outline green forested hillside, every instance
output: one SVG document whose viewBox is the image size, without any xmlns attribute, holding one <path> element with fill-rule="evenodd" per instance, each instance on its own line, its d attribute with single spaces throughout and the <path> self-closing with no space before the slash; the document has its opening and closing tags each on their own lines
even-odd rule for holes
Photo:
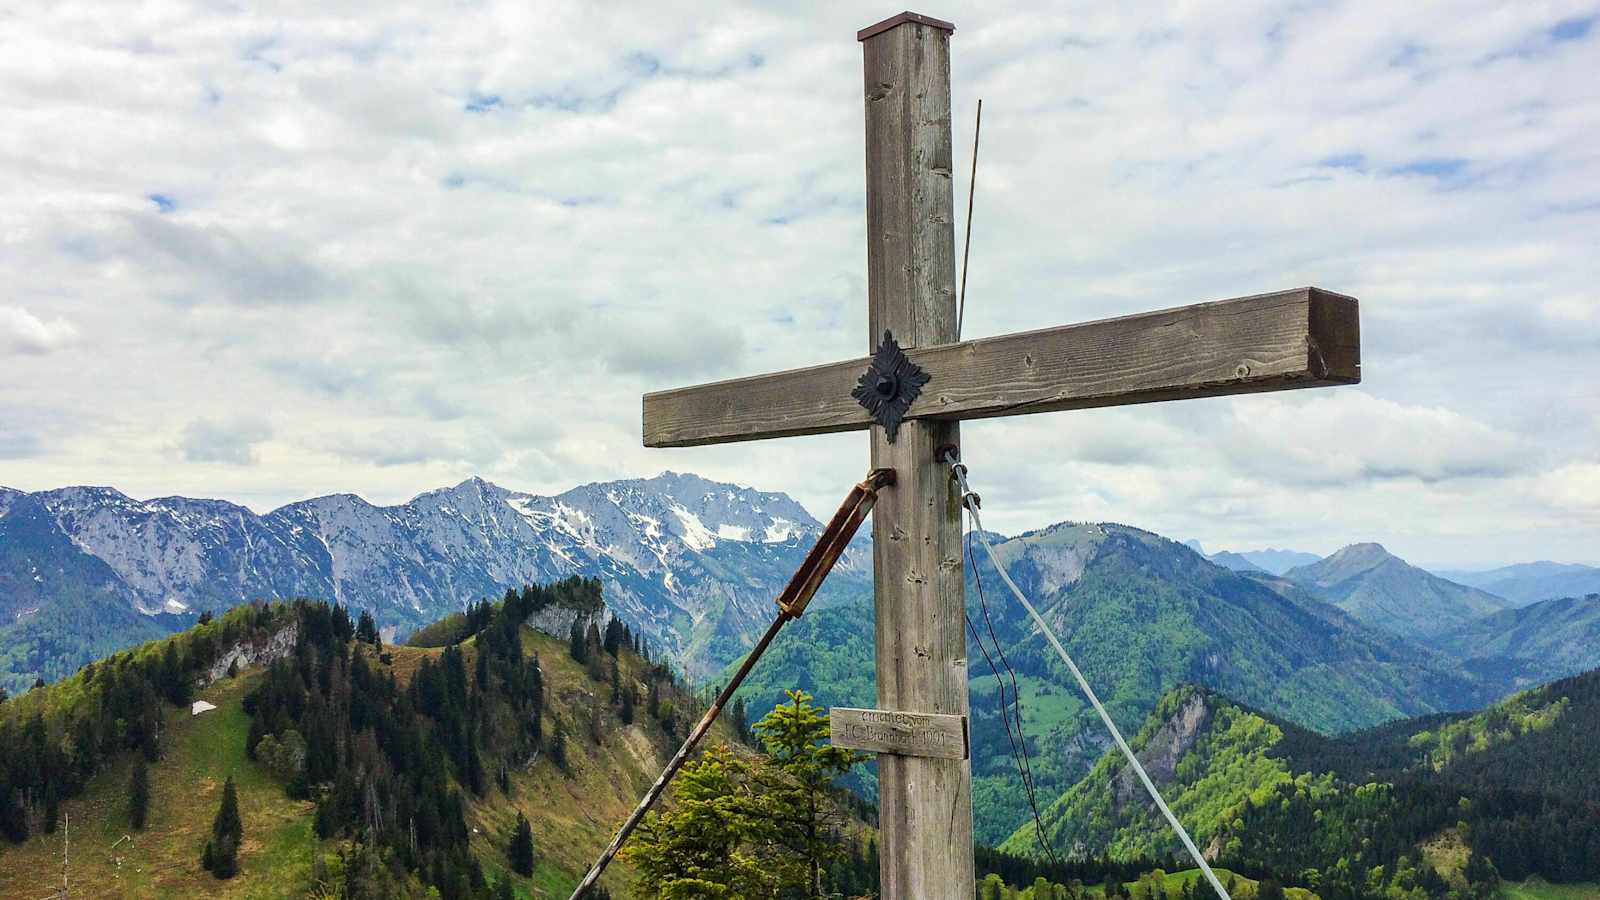
<svg viewBox="0 0 1600 900">
<path fill-rule="evenodd" d="M 1314 889 L 1325 900 L 1381 896 L 1440 896 L 1446 884 L 1491 886 L 1501 879 L 1585 883 L 1600 879 L 1600 756 L 1592 751 L 1600 737 L 1600 670 L 1508 698 L 1479 712 L 1410 719 L 1332 739 L 1298 728 L 1199 688 L 1183 687 L 1165 696 L 1132 744 L 1170 805 L 1206 852 L 1224 865 Z M 1049 839 L 1059 852 L 1171 859 L 1181 848 L 1118 755 L 1108 755 L 1044 812 Z M 1033 827 L 1020 827 L 1002 847 L 1010 852 L 1040 853 Z"/>
<path fill-rule="evenodd" d="M 533 607 L 558 602 L 592 609 L 598 582 L 579 581 L 510 593 L 501 604 L 472 606 L 456 641 L 443 648 L 382 647 L 365 619 L 358 627 L 338 607 L 306 602 L 253 605 L 186 632 L 100 661 L 70 677 L 0 705 L 0 896 L 46 896 L 59 886 L 66 828 L 71 827 L 70 875 L 74 896 L 405 897 L 565 896 L 698 717 L 702 703 L 666 669 L 635 652 L 636 640 L 618 623 L 557 639 L 518 624 Z M 225 780 L 235 783 L 243 829 L 236 877 L 219 881 L 200 866 Z M 145 827 L 134 828 L 128 796 L 132 772 L 147 765 L 150 800 Z M 509 853 L 520 813 L 529 822 L 534 851 L 527 875 Z M 635 866 L 623 859 L 609 870 L 604 884 L 621 896 L 635 879 Z M 241 646 L 274 652 L 211 680 Z M 866 868 L 861 844 L 852 863 L 828 877 L 855 877 Z M 731 723 L 717 727 L 708 742 L 742 743 Z M 193 697 L 214 703 L 217 710 L 192 717 L 185 704 Z"/>
<path fill-rule="evenodd" d="M 1600 665 L 1600 593 L 1586 596 L 1547 600 L 1484 617 L 1434 639 L 1431 644 L 1466 661 L 1464 665 L 1495 681 L 1514 681 L 1525 686 L 1577 673 Z"/>
<path fill-rule="evenodd" d="M 1464 672 L 1452 661 L 1398 637 L 1369 628 L 1279 578 L 1246 576 L 1211 563 L 1191 549 L 1148 532 L 1120 525 L 1067 523 L 1005 541 L 995 548 L 1015 581 L 1030 594 L 1125 731 L 1136 731 L 1165 692 L 1182 682 L 1206 685 L 1295 722 L 1330 732 L 1353 729 L 1404 716 L 1479 706 L 1497 696 L 1497 689 Z M 1099 721 L 1079 696 L 1070 677 L 1003 586 L 979 549 L 978 579 L 968 574 L 968 613 L 992 656 L 990 625 L 1016 674 L 1033 774 L 1043 799 L 1053 798 L 1085 774 L 1107 745 Z M 754 707 L 776 702 L 787 685 L 802 685 L 833 704 L 873 704 L 872 611 L 867 597 L 812 611 L 788 629 L 755 669 L 742 693 Z M 1001 686 L 969 634 L 975 814 L 979 841 L 997 844 L 1030 817 L 999 711 Z M 1005 695 L 1012 695 L 1010 676 L 1002 670 Z"/>
<path fill-rule="evenodd" d="M 1279 784 L 1294 780 L 1287 763 L 1271 753 L 1283 738 L 1282 726 L 1198 688 L 1181 687 L 1163 697 L 1131 743 L 1170 805 L 1202 848 L 1215 840 L 1252 792 L 1265 797 Z M 1071 857 L 1107 853 L 1118 858 L 1170 858 L 1183 852 L 1178 840 L 1151 805 L 1144 790 L 1121 756 L 1113 753 L 1102 757 L 1090 773 L 1042 811 L 1042 819 L 1050 846 Z M 1031 823 L 1018 829 L 1000 849 L 1037 856 L 1043 852 Z"/>
</svg>

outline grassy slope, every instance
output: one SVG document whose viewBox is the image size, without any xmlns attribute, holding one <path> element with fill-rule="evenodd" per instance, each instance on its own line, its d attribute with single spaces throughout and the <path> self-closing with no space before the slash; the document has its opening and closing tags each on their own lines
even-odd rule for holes
<svg viewBox="0 0 1600 900">
<path fill-rule="evenodd" d="M 186 709 L 168 711 L 168 754 L 151 769 L 151 814 L 146 829 L 111 850 L 111 845 L 128 832 L 125 797 L 134 757 L 126 755 L 95 776 L 83 795 L 62 805 L 72 821 L 72 885 L 75 896 L 299 898 L 310 888 L 313 854 L 334 855 L 337 845 L 314 838 L 311 803 L 288 800 L 279 784 L 243 754 L 249 722 L 239 703 L 262 674 L 253 668 L 233 680 L 225 679 L 195 695 L 218 705 L 217 711 L 191 718 Z M 598 747 L 588 740 L 587 711 L 597 690 L 606 701 L 610 686 L 590 680 L 583 668 L 569 658 L 565 641 L 524 629 L 525 648 L 539 654 L 547 695 L 544 729 L 551 734 L 559 717 L 566 734 L 570 773 L 562 773 L 546 756 L 512 773 L 513 791 L 509 799 L 494 788 L 468 809 L 474 847 L 488 876 L 498 878 L 508 871 L 504 848 L 519 809 L 530 819 L 535 839 L 537 867 L 531 879 L 515 878 L 520 897 L 566 897 L 676 747 L 640 706 L 634 726 L 625 727 L 609 716 L 605 739 Z M 21 846 L 0 844 L 0 897 L 42 897 L 60 885 L 62 832 L 34 837 Z M 230 772 L 236 778 L 245 833 L 240 875 L 229 882 L 218 882 L 200 868 L 198 858 L 220 801 L 222 782 Z M 396 675 L 408 679 L 422 659 L 443 650 L 390 646 Z M 633 871 L 624 859 L 610 866 L 604 883 L 620 896 L 634 881 Z M 645 663 L 628 655 L 621 666 L 625 675 L 638 675 Z M 708 740 L 730 742 L 733 732 L 720 722 Z M 465 647 L 469 671 L 472 662 L 470 641 Z"/>
<path fill-rule="evenodd" d="M 1236 889 L 1231 893 L 1237 900 L 1250 900 L 1256 896 L 1258 882 L 1223 868 L 1214 867 L 1213 872 L 1224 885 L 1232 878 Z M 1198 868 L 1168 873 L 1163 883 L 1167 896 L 1177 896 L 1190 883 L 1198 880 L 1202 882 L 1201 887 L 1205 888 L 1204 877 Z M 1319 900 L 1318 895 L 1304 888 L 1289 887 L 1284 889 L 1286 900 Z M 1137 882 L 1129 882 L 1125 884 L 1130 893 Z"/>
<path fill-rule="evenodd" d="M 233 680 L 224 679 L 196 695 L 219 706 L 216 711 L 192 718 L 185 708 L 168 711 L 167 755 L 151 769 L 151 805 L 147 829 L 112 847 L 128 830 L 125 796 L 134 757 L 126 755 L 95 776 L 82 796 L 62 805 L 71 822 L 71 885 L 74 895 L 106 897 L 301 897 L 308 882 L 314 841 L 310 804 L 289 800 L 276 782 L 243 755 L 248 722 L 239 702 L 260 675 L 253 671 Z M 63 830 L 53 835 L 36 836 L 22 845 L 0 847 L 0 895 L 39 897 L 60 885 Z M 229 882 L 218 882 L 200 868 L 198 858 L 220 801 L 223 780 L 231 773 L 236 778 L 245 832 L 240 875 Z"/>
<path fill-rule="evenodd" d="M 1600 897 L 1600 883 L 1590 883 L 1557 885 L 1535 878 L 1524 882 L 1504 884 L 1504 895 L 1507 900 L 1595 900 Z"/>
</svg>

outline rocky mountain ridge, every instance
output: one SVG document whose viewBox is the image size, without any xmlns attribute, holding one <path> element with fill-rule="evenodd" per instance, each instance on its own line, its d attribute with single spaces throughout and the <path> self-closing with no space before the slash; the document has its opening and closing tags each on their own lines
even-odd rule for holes
<svg viewBox="0 0 1600 900">
<path fill-rule="evenodd" d="M 10 552 L 3 576 L 26 583 L 0 600 L 0 631 L 62 592 L 79 600 L 90 585 L 108 604 L 182 621 L 200 611 L 273 596 L 326 598 L 372 612 L 392 637 L 510 587 L 580 575 L 600 578 L 615 612 L 677 658 L 692 678 L 719 667 L 769 619 L 769 604 L 822 526 L 788 496 L 668 472 L 654 478 L 587 484 L 550 497 L 513 491 L 475 477 L 394 506 L 376 506 L 353 494 L 336 494 L 294 503 L 261 515 L 231 502 L 170 497 L 137 500 L 108 487 L 70 487 L 34 493 L 0 489 L 0 528 L 13 526 L 37 552 Z M 849 589 L 864 583 L 869 562 L 857 546 L 843 560 L 829 588 Z"/>
</svg>

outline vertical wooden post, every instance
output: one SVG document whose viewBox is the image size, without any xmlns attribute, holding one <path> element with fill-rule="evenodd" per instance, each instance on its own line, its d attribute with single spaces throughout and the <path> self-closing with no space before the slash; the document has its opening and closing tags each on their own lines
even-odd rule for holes
<svg viewBox="0 0 1600 900">
<path fill-rule="evenodd" d="M 949 41 L 954 25 L 908 12 L 862 30 L 865 94 L 869 320 L 868 353 L 888 329 L 907 349 L 951 342 L 957 338 L 953 214 Z M 872 465 L 896 470 L 897 486 L 882 493 L 874 513 L 877 706 L 884 709 L 963 715 L 968 713 L 959 496 L 938 451 L 959 444 L 959 425 L 953 421 L 912 421 L 901 424 L 896 443 L 889 444 L 881 427 L 872 428 Z M 969 761 L 884 754 L 879 757 L 882 897 L 968 900 L 974 891 L 970 768 Z"/>
</svg>

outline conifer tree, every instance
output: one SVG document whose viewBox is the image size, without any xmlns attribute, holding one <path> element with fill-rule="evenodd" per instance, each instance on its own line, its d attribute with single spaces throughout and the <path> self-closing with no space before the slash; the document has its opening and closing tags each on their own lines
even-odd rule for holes
<svg viewBox="0 0 1600 900">
<path fill-rule="evenodd" d="M 238 806 L 237 792 L 233 778 L 229 776 L 225 782 L 223 796 L 218 812 L 213 822 L 212 837 L 207 843 L 202 855 L 202 865 L 217 878 L 225 880 L 233 877 L 238 871 L 237 853 L 242 840 L 243 828 Z"/>
<path fill-rule="evenodd" d="M 162 656 L 161 675 L 162 689 L 169 701 L 175 705 L 187 705 L 190 701 L 192 690 L 181 658 L 178 651 L 177 640 L 168 639 Z"/>
<path fill-rule="evenodd" d="M 569 655 L 575 662 L 584 663 L 587 659 L 587 645 L 580 621 L 575 619 L 569 634 Z"/>
<path fill-rule="evenodd" d="M 555 765 L 563 771 L 567 771 L 567 762 L 565 740 L 565 731 L 559 719 L 557 719 L 548 743 L 548 751 Z"/>
<path fill-rule="evenodd" d="M 148 812 L 150 793 L 147 762 L 141 757 L 136 757 L 129 788 L 129 825 L 135 830 L 142 830 L 146 823 Z"/>
<path fill-rule="evenodd" d="M 375 648 L 380 648 L 382 644 L 380 635 L 374 619 L 369 611 L 362 609 L 355 634 L 358 641 L 368 644 Z"/>
<path fill-rule="evenodd" d="M 516 826 L 510 842 L 508 853 L 513 870 L 526 877 L 532 875 L 534 864 L 534 847 L 530 824 L 524 814 L 519 811 Z"/>
<path fill-rule="evenodd" d="M 737 696 L 731 714 L 733 727 L 740 740 L 746 743 L 752 743 L 752 736 L 748 719 L 748 714 L 743 696 Z"/>
<path fill-rule="evenodd" d="M 623 853 L 635 864 L 644 896 L 675 897 L 774 897 L 804 885 L 806 876 L 792 855 L 769 856 L 751 850 L 771 845 L 776 836 L 775 819 L 754 787 L 752 767 L 757 764 L 737 757 L 725 746 L 713 746 L 681 769 L 675 788 L 677 802 L 673 809 L 648 815 Z"/>
<path fill-rule="evenodd" d="M 844 848 L 834 835 L 841 817 L 827 800 L 827 789 L 837 777 L 868 757 L 863 754 L 827 743 L 831 731 L 828 718 L 810 703 L 812 696 L 802 690 L 786 690 L 790 703 L 780 704 L 754 726 L 775 766 L 787 777 L 786 782 L 770 786 L 766 795 L 781 823 L 779 840 L 806 860 L 809 870 L 808 889 L 814 897 L 822 892 L 821 874 L 825 866 L 843 854 Z"/>
</svg>

